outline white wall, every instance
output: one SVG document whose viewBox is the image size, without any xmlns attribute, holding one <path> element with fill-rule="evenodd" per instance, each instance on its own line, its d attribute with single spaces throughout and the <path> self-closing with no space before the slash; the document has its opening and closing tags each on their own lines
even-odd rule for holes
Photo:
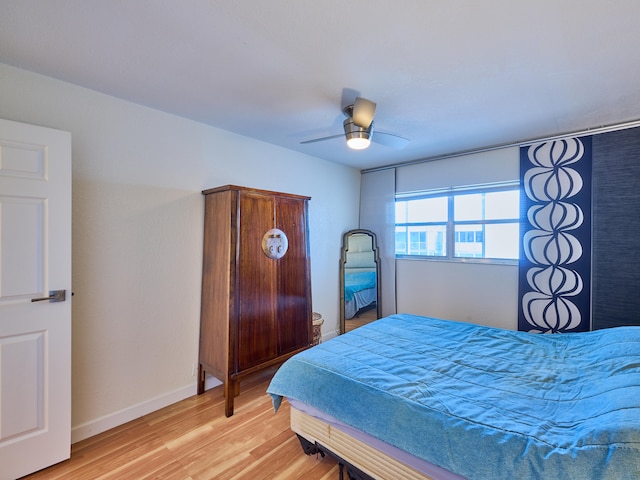
<svg viewBox="0 0 640 480">
<path fill-rule="evenodd" d="M 69 131 L 72 135 L 73 167 L 73 368 L 72 415 L 74 442 L 195 393 L 193 366 L 197 359 L 202 251 L 203 189 L 227 183 L 311 196 L 309 207 L 313 308 L 324 316 L 323 336 L 334 335 L 339 323 L 338 264 L 342 233 L 358 226 L 360 174 L 357 170 L 256 141 L 195 122 L 124 101 L 60 81 L 0 64 L 0 117 Z M 273 175 L 274 167 L 282 167 L 282 175 Z"/>
<path fill-rule="evenodd" d="M 445 319 L 463 321 L 513 330 L 517 329 L 518 267 L 511 265 L 499 265 L 413 260 L 396 260 L 397 309 L 399 313 L 409 313 Z"/>
</svg>

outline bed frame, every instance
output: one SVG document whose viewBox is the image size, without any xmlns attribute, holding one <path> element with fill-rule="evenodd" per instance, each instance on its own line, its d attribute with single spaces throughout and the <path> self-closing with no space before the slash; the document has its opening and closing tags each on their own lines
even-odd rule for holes
<svg viewBox="0 0 640 480">
<path fill-rule="evenodd" d="M 292 407 L 290 411 L 290 420 L 291 428 L 298 436 L 304 451 L 307 455 L 316 454 L 323 456 L 327 454 L 337 459 L 340 466 L 340 480 L 344 478 L 344 472 L 349 480 L 371 480 L 375 479 L 394 480 L 436 480 L 418 471 L 396 459 L 329 424 L 319 419 Z"/>
</svg>

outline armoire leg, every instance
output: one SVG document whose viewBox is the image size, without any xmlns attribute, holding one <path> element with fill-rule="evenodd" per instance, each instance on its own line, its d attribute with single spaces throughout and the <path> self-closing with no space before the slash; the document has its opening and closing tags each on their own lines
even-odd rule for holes
<svg viewBox="0 0 640 480">
<path fill-rule="evenodd" d="M 205 372 L 202 365 L 203 364 L 199 364 L 198 369 L 197 390 L 197 394 L 199 395 L 204 393 L 205 389 Z"/>
<path fill-rule="evenodd" d="M 225 407 L 225 414 L 227 418 L 233 415 L 235 392 L 237 387 L 236 382 L 228 378 L 224 385 Z"/>
</svg>

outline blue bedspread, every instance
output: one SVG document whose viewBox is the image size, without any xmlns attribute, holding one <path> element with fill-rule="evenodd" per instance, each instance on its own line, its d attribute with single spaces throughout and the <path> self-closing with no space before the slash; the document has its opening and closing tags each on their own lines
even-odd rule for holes
<svg viewBox="0 0 640 480">
<path fill-rule="evenodd" d="M 370 272 L 345 273 L 345 301 L 351 301 L 353 298 L 355 293 L 362 290 L 376 287 L 376 274 L 375 270 Z"/>
<path fill-rule="evenodd" d="M 277 411 L 283 396 L 302 401 L 350 425 L 428 461 L 470 479 L 640 479 L 640 327 L 622 327 L 585 333 L 538 335 L 402 314 L 390 316 L 330 340 L 291 358 L 278 370 L 268 389 Z"/>
</svg>

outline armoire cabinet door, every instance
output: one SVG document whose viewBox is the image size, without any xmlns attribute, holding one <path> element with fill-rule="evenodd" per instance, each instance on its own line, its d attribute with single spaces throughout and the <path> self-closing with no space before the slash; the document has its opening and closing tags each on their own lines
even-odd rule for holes
<svg viewBox="0 0 640 480">
<path fill-rule="evenodd" d="M 278 354 L 278 345 L 275 313 L 276 309 L 276 263 L 262 252 L 262 240 L 264 233 L 274 227 L 274 199 L 268 196 L 242 192 L 240 197 L 238 252 L 238 269 L 236 297 L 238 304 L 236 343 L 235 347 L 238 372 L 275 358 Z"/>
<path fill-rule="evenodd" d="M 306 229 L 306 203 L 286 198 L 277 198 L 276 219 L 276 227 L 284 231 L 290 240 L 287 254 L 278 260 L 277 319 L 279 350 L 279 354 L 284 354 L 309 345 L 311 337 L 311 322 L 300 320 L 311 318 L 312 314 L 308 300 L 310 296 L 310 280 L 308 260 L 308 237 Z"/>
</svg>

